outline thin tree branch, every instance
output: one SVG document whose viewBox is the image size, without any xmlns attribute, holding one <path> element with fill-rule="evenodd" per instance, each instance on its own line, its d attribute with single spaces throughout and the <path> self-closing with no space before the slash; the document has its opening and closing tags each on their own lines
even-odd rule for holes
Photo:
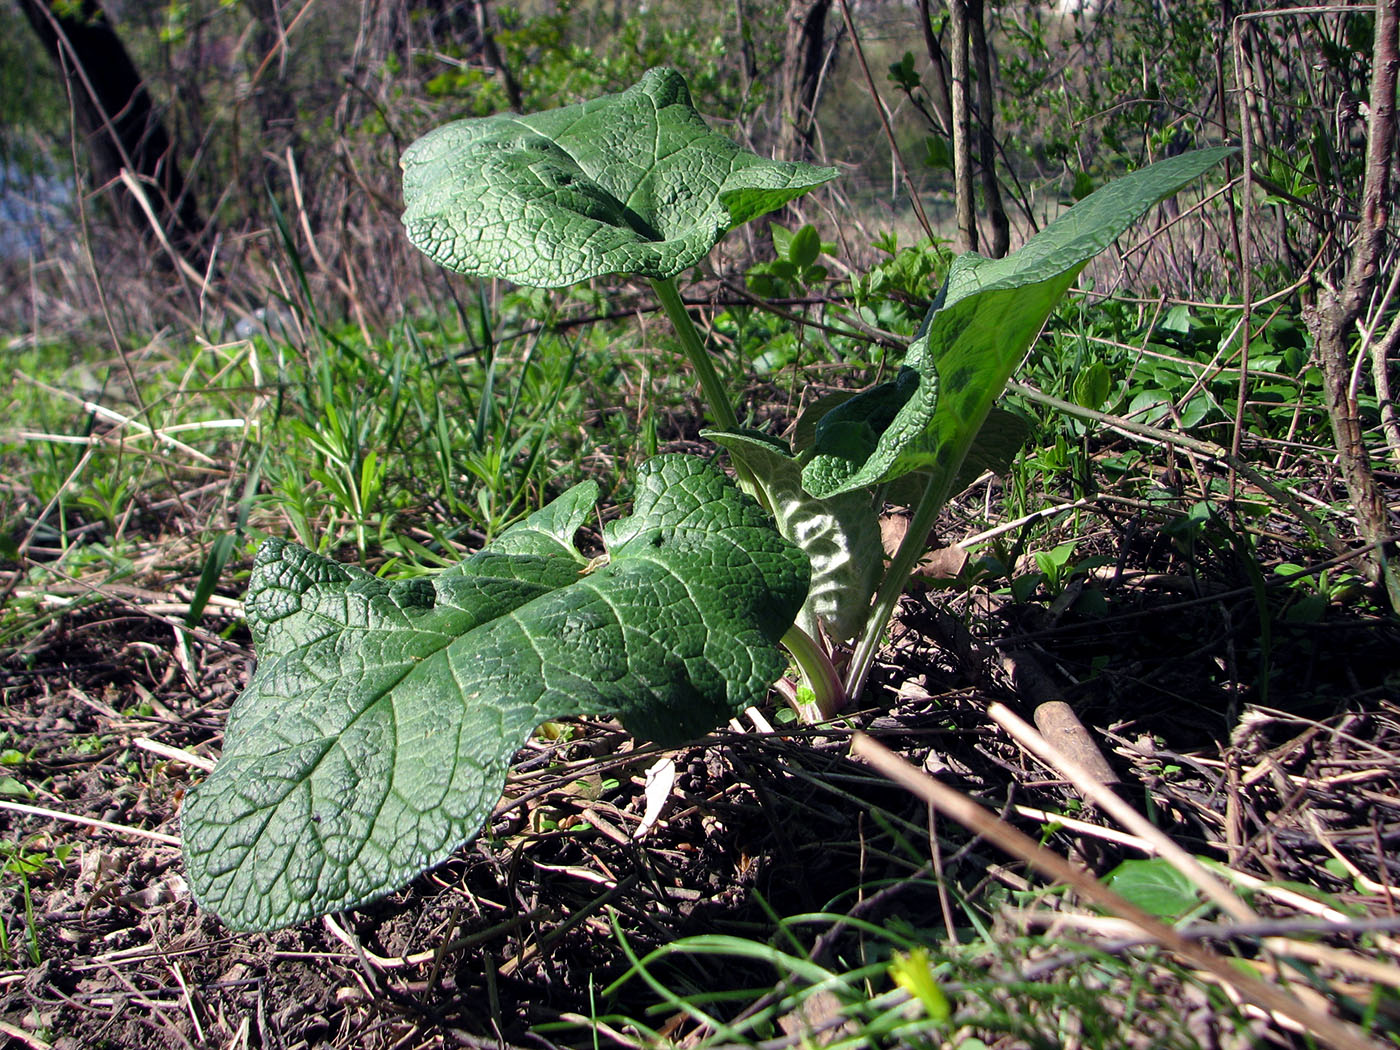
<svg viewBox="0 0 1400 1050">
<path fill-rule="evenodd" d="M 890 124 L 888 114 L 869 69 L 860 39 L 855 29 L 849 8 L 848 0 L 841 0 L 841 8 L 844 22 L 852 40 L 853 49 L 876 107 L 895 162 L 906 185 L 914 211 L 925 233 L 932 242 L 935 236 L 922 204 L 916 187 L 910 175 Z"/>
</svg>

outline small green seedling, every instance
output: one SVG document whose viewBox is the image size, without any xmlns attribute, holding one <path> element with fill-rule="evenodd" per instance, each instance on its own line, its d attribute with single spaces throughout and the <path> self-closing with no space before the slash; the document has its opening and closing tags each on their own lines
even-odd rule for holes
<svg viewBox="0 0 1400 1050">
<path fill-rule="evenodd" d="M 824 716 L 860 692 L 878 643 L 938 512 L 961 479 L 1010 461 L 1025 432 L 991 405 L 1077 273 L 1151 205 L 1198 177 L 1231 152 L 1221 148 L 1176 157 L 1129 175 L 1085 199 L 1007 259 L 964 255 L 954 262 L 895 379 L 851 397 L 822 400 L 799 421 L 792 443 L 744 430 L 674 283 L 729 231 L 834 178 L 836 170 L 770 161 L 741 149 L 705 125 L 678 73 L 658 68 L 623 93 L 543 113 L 453 122 L 419 140 L 403 154 L 406 229 L 411 240 L 435 261 L 461 272 L 550 288 L 618 273 L 650 280 L 708 400 L 713 440 L 728 452 L 742 491 L 716 468 L 695 457 L 659 456 L 641 465 L 633 513 L 605 530 L 606 560 L 576 551 L 572 541 L 598 494 L 592 481 L 576 486 L 463 562 L 432 577 L 390 583 L 283 541 L 269 541 L 258 555 L 245 606 L 260 665 L 231 712 L 221 762 L 189 796 L 183 816 L 185 861 L 193 894 L 236 929 L 269 929 L 366 903 L 405 884 L 476 835 L 499 798 L 512 754 L 539 723 L 575 715 L 617 715 L 630 732 L 667 744 L 693 739 L 761 700 L 786 666 L 779 641 L 796 660 Z M 876 515 L 886 500 L 915 508 L 905 541 L 886 567 Z M 824 244 L 802 231 L 787 246 L 787 260 L 811 269 Z M 844 681 L 833 666 L 831 642 L 858 641 Z"/>
<path fill-rule="evenodd" d="M 823 254 L 830 254 L 836 251 L 836 244 L 821 241 L 815 227 L 807 224 L 795 232 L 775 223 L 770 223 L 770 232 L 775 258 L 751 266 L 746 273 L 746 283 L 749 289 L 757 295 L 772 299 L 787 295 L 797 290 L 805 290 L 826 280 L 829 268 L 816 260 Z"/>
</svg>

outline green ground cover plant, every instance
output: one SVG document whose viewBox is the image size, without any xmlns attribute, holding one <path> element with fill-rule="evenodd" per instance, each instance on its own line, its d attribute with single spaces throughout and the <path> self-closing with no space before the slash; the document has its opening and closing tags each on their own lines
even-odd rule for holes
<svg viewBox="0 0 1400 1050">
<path fill-rule="evenodd" d="M 642 465 L 634 515 L 605 529 L 603 554 L 590 558 L 572 544 L 599 492 L 585 481 L 436 578 L 389 583 L 275 539 L 261 549 L 245 603 L 261 664 L 231 714 L 222 761 L 184 806 L 184 852 L 193 892 L 233 927 L 264 930 L 370 901 L 444 859 L 478 830 L 500 795 L 510 757 L 539 723 L 570 714 L 617 715 L 634 734 L 674 744 L 701 734 L 761 700 L 783 669 L 779 640 L 796 660 L 825 717 L 861 691 L 883 631 L 933 523 L 969 461 L 980 470 L 1008 462 L 1024 432 L 991 411 L 993 402 L 1078 272 L 1153 204 L 1198 178 L 1232 152 L 1224 147 L 1183 155 L 1140 170 L 1090 195 L 1008 258 L 957 257 L 894 378 L 799 421 L 799 445 L 744 429 L 674 283 L 731 230 L 834 178 L 835 170 L 764 160 L 708 128 L 676 72 L 657 68 L 626 92 L 542 113 L 459 120 L 428 134 L 404 153 L 405 225 L 411 240 L 437 262 L 465 273 L 552 288 L 613 274 L 649 279 L 706 396 L 714 441 L 729 452 L 743 492 L 701 458 L 659 457 Z M 888 499 L 914 508 L 908 535 L 886 567 L 876 515 Z M 329 451 L 350 490 L 374 468 Z M 858 640 L 844 679 L 835 670 L 832 641 Z M 797 252 L 798 263 L 814 266 L 820 243 Z"/>
</svg>

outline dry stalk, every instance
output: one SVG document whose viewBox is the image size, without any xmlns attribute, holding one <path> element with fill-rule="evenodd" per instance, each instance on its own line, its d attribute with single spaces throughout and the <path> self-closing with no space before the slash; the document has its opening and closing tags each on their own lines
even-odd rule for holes
<svg viewBox="0 0 1400 1050">
<path fill-rule="evenodd" d="M 847 0 L 839 0 L 844 21 L 852 42 L 853 49 L 866 81 L 867 87 L 878 113 L 895 162 L 908 188 L 911 203 L 921 226 L 930 240 L 935 240 L 934 232 L 921 203 L 920 196 L 908 170 L 889 121 L 888 113 L 870 72 L 859 36 L 855 29 Z"/>
<path fill-rule="evenodd" d="M 927 775 L 864 733 L 855 733 L 850 753 L 1001 849 L 1038 870 L 1042 875 L 1070 886 L 1087 901 L 1134 924 L 1154 942 L 1211 975 L 1247 1003 L 1300 1025 L 1322 1042 L 1342 1050 L 1376 1050 L 1380 1045 L 1357 1026 L 1303 1003 L 1279 987 L 1242 972 L 1225 957 L 1189 939 L 1114 892 L 1088 872 L 1042 846 L 965 795 Z"/>
<path fill-rule="evenodd" d="M 1022 746 L 1065 776 L 1083 796 L 1104 810 L 1126 828 L 1150 843 L 1157 852 L 1223 910 L 1239 921 L 1248 922 L 1257 920 L 1258 916 L 1247 904 L 1201 865 L 1193 856 L 1121 799 L 1098 777 L 1073 756 L 1064 753 L 1003 705 L 994 703 L 988 707 L 988 716 L 1005 730 Z"/>
</svg>

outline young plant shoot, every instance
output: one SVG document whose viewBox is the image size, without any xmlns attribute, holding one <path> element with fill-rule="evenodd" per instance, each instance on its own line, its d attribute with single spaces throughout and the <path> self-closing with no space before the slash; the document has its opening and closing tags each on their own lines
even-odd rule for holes
<svg viewBox="0 0 1400 1050">
<path fill-rule="evenodd" d="M 512 755 L 542 721 L 578 715 L 617 716 L 629 732 L 667 745 L 693 740 L 764 697 L 786 666 L 780 640 L 802 669 L 825 715 L 860 691 L 885 626 L 940 508 L 965 477 L 1009 462 L 1024 435 L 1012 417 L 993 408 L 1011 373 L 1081 269 L 1152 205 L 1194 180 L 1231 152 L 1222 148 L 1179 156 L 1128 175 L 1080 202 L 1010 257 L 994 261 L 970 254 L 957 259 L 895 378 L 799 422 L 794 443 L 740 429 L 733 407 L 674 283 L 730 230 L 835 178 L 836 170 L 763 159 L 706 127 L 677 72 L 655 68 L 625 92 L 546 112 L 456 121 L 425 135 L 403 155 L 406 228 L 411 241 L 437 262 L 460 272 L 552 288 L 612 274 L 649 279 L 702 386 L 715 429 L 705 432 L 727 451 L 746 495 L 718 469 L 693 456 L 658 456 L 639 467 L 634 512 L 605 529 L 606 558 L 588 559 L 573 542 L 598 495 L 596 483 L 583 481 L 461 563 L 431 578 L 389 582 L 275 539 L 258 553 L 245 606 L 260 664 L 230 714 L 222 760 L 185 801 L 184 857 L 194 897 L 237 930 L 272 929 L 375 900 L 442 861 L 477 834 L 499 799 Z M 879 539 L 878 512 L 887 500 L 915 508 L 904 544 L 886 567 Z M 843 683 L 828 643 L 858 642 Z"/>
</svg>

